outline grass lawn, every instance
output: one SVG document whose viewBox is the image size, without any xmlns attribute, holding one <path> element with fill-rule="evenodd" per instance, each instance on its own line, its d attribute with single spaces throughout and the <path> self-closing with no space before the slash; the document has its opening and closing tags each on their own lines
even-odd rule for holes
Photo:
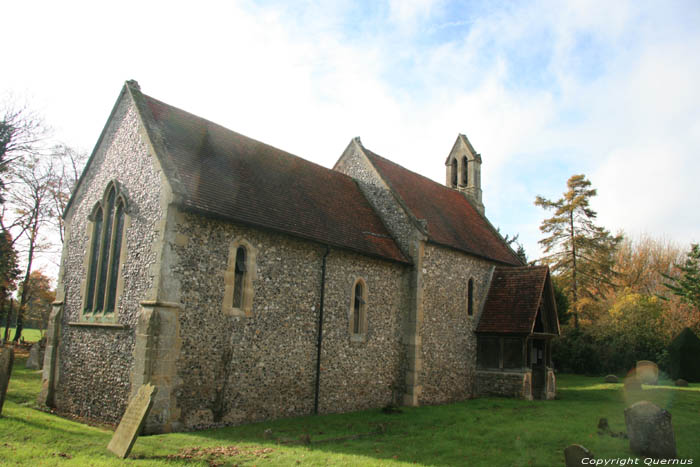
<svg viewBox="0 0 700 467">
<path fill-rule="evenodd" d="M 124 463 L 138 465 L 329 465 L 352 466 L 358 465 L 505 466 L 563 466 L 563 448 L 572 443 L 584 444 L 599 459 L 631 456 L 627 440 L 596 432 L 599 418 L 606 417 L 613 432 L 625 431 L 623 410 L 628 404 L 621 385 L 601 383 L 602 379 L 572 375 L 559 375 L 559 399 L 552 401 L 526 401 L 496 398 L 477 399 L 444 406 L 405 408 L 398 414 L 386 414 L 377 409 L 351 414 L 300 417 L 243 426 L 197 432 L 139 437 L 128 461 L 119 461 L 106 450 L 112 431 L 91 427 L 39 411 L 34 408 L 40 382 L 40 372 L 24 369 L 24 358 L 17 358 L 0 424 L 0 463 L 27 465 L 120 465 Z M 700 384 L 693 384 L 688 388 L 677 388 L 664 381 L 657 387 L 645 387 L 642 396 L 671 411 L 679 457 L 700 462 Z"/>
<path fill-rule="evenodd" d="M 24 328 L 22 332 L 22 338 L 23 336 L 26 342 L 38 342 L 41 338 L 41 331 L 38 329 Z M 9 338 L 10 342 L 14 337 L 15 333 L 15 328 L 11 326 L 10 331 Z M 5 327 L 0 325 L 0 335 L 4 336 Z"/>
</svg>

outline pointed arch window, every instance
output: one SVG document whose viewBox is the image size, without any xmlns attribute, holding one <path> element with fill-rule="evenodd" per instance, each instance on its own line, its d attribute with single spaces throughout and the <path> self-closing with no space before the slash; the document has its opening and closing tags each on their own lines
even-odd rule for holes
<svg viewBox="0 0 700 467">
<path fill-rule="evenodd" d="M 365 282 L 361 277 L 354 282 L 351 295 L 351 305 L 349 315 L 350 316 L 349 325 L 350 336 L 352 341 L 364 341 L 367 333 L 367 287 Z"/>
<path fill-rule="evenodd" d="M 244 246 L 239 246 L 236 251 L 236 254 L 234 270 L 234 279 L 233 302 L 232 304 L 233 308 L 241 308 L 243 295 L 243 290 L 245 279 L 246 270 L 247 268 L 245 263 L 246 259 L 246 250 Z"/>
<path fill-rule="evenodd" d="M 229 250 L 228 265 L 226 271 L 224 271 L 224 298 L 222 306 L 222 311 L 228 315 L 242 317 L 251 317 L 253 300 L 254 289 L 253 285 L 256 271 L 256 262 L 257 250 L 253 247 L 251 243 L 244 239 L 239 238 L 230 243 Z"/>
<path fill-rule="evenodd" d="M 473 316 L 474 308 L 474 282 L 473 278 L 469 278 L 467 286 L 467 312 L 468 316 Z"/>
<path fill-rule="evenodd" d="M 94 317 L 98 315 L 102 317 L 114 316 L 117 306 L 121 284 L 121 278 L 120 269 L 123 257 L 123 246 L 128 207 L 127 200 L 117 181 L 112 181 L 108 185 L 101 200 L 96 203 L 89 218 L 92 226 L 91 230 L 87 260 L 87 272 L 83 308 L 83 315 Z"/>
<path fill-rule="evenodd" d="M 464 186 L 468 186 L 468 173 L 469 163 L 468 159 L 465 155 L 463 158 L 462 165 L 462 183 Z"/>
</svg>

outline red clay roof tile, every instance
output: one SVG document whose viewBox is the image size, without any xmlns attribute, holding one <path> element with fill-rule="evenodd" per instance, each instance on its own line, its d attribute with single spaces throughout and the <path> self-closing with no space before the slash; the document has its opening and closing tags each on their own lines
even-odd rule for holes
<svg viewBox="0 0 700 467">
<path fill-rule="evenodd" d="M 430 241 L 503 263 L 518 266 L 523 265 L 519 259 L 485 218 L 471 204 L 463 194 L 409 170 L 376 154 L 365 148 L 365 153 L 384 179 L 402 200 L 415 218 L 427 220 L 428 235 Z"/>
<path fill-rule="evenodd" d="M 476 332 L 479 333 L 510 333 L 529 334 L 532 330 L 549 272 L 548 266 L 530 266 L 528 267 L 496 267 L 494 271 L 485 305 Z"/>
<path fill-rule="evenodd" d="M 352 178 L 340 173 L 320 166 L 268 145 L 249 138 L 145 95 L 142 95 L 148 109 L 144 118 L 152 120 L 146 123 L 159 135 L 164 160 L 173 168 L 181 187 L 184 207 L 207 214 L 286 233 L 322 243 L 400 262 L 408 262 Z"/>
</svg>

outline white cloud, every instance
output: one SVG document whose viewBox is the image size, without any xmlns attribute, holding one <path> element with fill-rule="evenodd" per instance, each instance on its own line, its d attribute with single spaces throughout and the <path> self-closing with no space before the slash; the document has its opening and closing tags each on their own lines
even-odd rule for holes
<svg viewBox="0 0 700 467">
<path fill-rule="evenodd" d="M 20 38 L 13 54 L 14 70 L 0 75 L 0 88 L 32 93 L 61 138 L 71 144 L 92 148 L 124 79 L 138 78 L 145 93 L 248 135 L 330 167 L 353 136 L 360 136 L 369 148 L 437 181 L 444 181 L 444 159 L 459 132 L 465 132 L 484 159 L 482 178 L 487 212 L 506 234 L 520 233 L 531 256 L 537 256 L 538 225 L 544 214 L 531 205 L 536 194 L 559 197 L 571 173 L 587 173 L 600 194 L 595 204 L 606 227 L 668 235 L 682 243 L 692 240 L 699 222 L 693 202 L 700 197 L 693 175 L 700 173 L 695 152 L 700 145 L 700 91 L 696 84 L 700 71 L 700 35 L 693 26 L 700 10 L 691 1 L 666 4 L 630 2 L 534 2 L 497 8 L 488 3 L 466 6 L 445 1 L 391 1 L 358 7 L 354 2 L 272 4 L 203 2 L 194 9 L 190 3 L 129 1 L 111 5 L 96 3 L 15 2 L 8 5 L 7 37 Z"/>
</svg>

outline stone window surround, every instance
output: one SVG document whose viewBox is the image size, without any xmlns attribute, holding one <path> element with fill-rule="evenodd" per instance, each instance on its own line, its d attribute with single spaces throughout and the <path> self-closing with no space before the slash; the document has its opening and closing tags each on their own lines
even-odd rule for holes
<svg viewBox="0 0 700 467">
<path fill-rule="evenodd" d="M 222 312 L 228 315 L 238 317 L 252 317 L 252 308 L 254 291 L 253 282 L 256 278 L 256 263 L 257 251 L 250 242 L 243 238 L 234 238 L 229 247 L 227 268 L 224 272 L 225 291 L 222 306 Z M 237 251 L 239 247 L 244 247 L 246 251 L 246 255 L 245 259 L 246 269 L 243 279 L 243 289 L 241 297 L 241 308 L 233 307 L 233 301 L 235 282 L 235 268 Z"/>
<path fill-rule="evenodd" d="M 82 325 L 109 325 L 117 322 L 119 305 L 124 286 L 122 270 L 127 257 L 128 246 L 126 240 L 126 234 L 129 228 L 131 221 L 128 201 L 123 189 L 116 179 L 112 179 L 107 185 L 103 193 L 102 199 L 96 202 L 88 218 L 88 239 L 86 252 L 83 265 L 86 272 L 81 284 L 81 306 L 79 322 Z M 90 278 L 95 271 L 91 271 L 91 261 L 93 254 L 98 254 L 98 258 L 102 256 L 103 250 L 107 245 L 111 250 L 117 240 L 112 226 L 112 239 L 108 242 L 103 241 L 95 242 L 94 237 L 96 228 L 95 219 L 98 210 L 107 204 L 109 193 L 113 188 L 115 192 L 115 213 L 119 203 L 123 203 L 124 223 L 120 241 L 120 254 L 118 260 L 118 268 L 116 276 L 117 281 L 114 301 L 115 305 L 114 312 L 107 313 L 103 311 L 96 313 L 92 311 L 92 306 L 88 311 L 87 297 Z M 108 276 L 105 285 L 105 292 L 107 295 L 111 285 L 109 281 L 109 272 L 112 268 L 108 265 L 107 272 Z M 108 260 L 114 261 L 111 252 Z M 99 286 L 96 276 L 95 281 L 95 287 Z M 99 252 L 94 252 L 95 247 L 99 248 Z M 97 270 L 101 267 L 98 261 Z"/>
<path fill-rule="evenodd" d="M 362 277 L 358 277 L 353 281 L 351 290 L 348 317 L 348 328 L 351 342 L 366 342 L 367 338 L 368 321 L 367 318 L 368 292 L 368 288 L 365 281 Z M 355 295 L 358 282 L 361 286 L 362 290 L 362 297 L 365 303 L 361 304 L 360 308 L 359 333 L 354 333 L 355 305 Z"/>
</svg>

